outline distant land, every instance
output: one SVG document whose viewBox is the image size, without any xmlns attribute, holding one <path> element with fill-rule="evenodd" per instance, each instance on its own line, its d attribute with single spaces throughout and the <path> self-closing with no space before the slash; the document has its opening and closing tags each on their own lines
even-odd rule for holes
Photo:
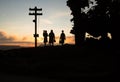
<svg viewBox="0 0 120 82">
<path fill-rule="evenodd" d="M 14 49 L 23 48 L 21 46 L 17 45 L 0 45 L 0 50 L 7 50 Z"/>
<path fill-rule="evenodd" d="M 32 48 L 32 46 L 26 46 L 14 45 L 0 45 L 0 50 L 10 50 L 14 49 L 27 48 Z M 43 47 L 45 45 L 43 44 L 39 44 L 38 47 Z M 53 46 L 59 46 L 61 44 L 56 44 Z M 70 44 L 68 45 L 73 45 L 74 44 Z M 47 46 L 49 46 L 48 43 Z M 69 44 L 65 44 L 67 45 Z"/>
</svg>

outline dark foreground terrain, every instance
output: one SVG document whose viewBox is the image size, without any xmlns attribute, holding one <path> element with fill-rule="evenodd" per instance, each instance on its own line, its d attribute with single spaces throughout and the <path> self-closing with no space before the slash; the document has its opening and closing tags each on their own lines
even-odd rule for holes
<svg viewBox="0 0 120 82">
<path fill-rule="evenodd" d="M 119 51 L 108 48 L 94 46 L 90 47 L 85 47 L 79 48 L 73 45 L 65 45 L 63 46 L 49 46 L 34 48 L 22 48 L 18 49 L 6 50 L 0 51 L 0 82 L 84 82 L 88 81 L 87 82 L 93 81 L 91 82 L 108 82 L 110 81 L 115 82 L 119 82 L 119 64 L 119 55 L 120 55 Z"/>
</svg>

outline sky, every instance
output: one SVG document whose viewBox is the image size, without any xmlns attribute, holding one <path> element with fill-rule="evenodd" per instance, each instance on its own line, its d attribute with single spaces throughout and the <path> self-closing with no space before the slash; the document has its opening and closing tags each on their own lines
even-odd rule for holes
<svg viewBox="0 0 120 82">
<path fill-rule="evenodd" d="M 73 24 L 70 21 L 70 20 L 72 17 L 70 13 L 72 13 L 71 12 L 68 6 L 66 6 L 66 1 L 68 0 L 0 0 L 0 45 L 12 45 L 29 46 L 34 46 L 34 39 L 33 35 L 35 30 L 34 24 L 32 21 L 34 20 L 34 16 L 30 16 L 29 14 L 30 12 L 32 13 L 34 11 L 29 11 L 29 8 L 34 8 L 36 5 L 38 8 L 42 8 L 42 11 L 37 12 L 39 13 L 43 13 L 43 15 L 42 16 L 38 16 L 37 32 L 39 35 L 38 39 L 38 44 L 42 43 L 43 41 L 43 35 L 42 37 L 43 30 L 47 30 L 48 32 L 49 33 L 51 29 L 54 31 L 56 38 L 57 42 L 55 43 L 58 43 L 59 37 L 62 29 L 65 33 L 67 37 L 66 39 L 66 43 L 70 43 L 74 44 L 74 37 L 70 32 L 71 29 Z"/>
</svg>

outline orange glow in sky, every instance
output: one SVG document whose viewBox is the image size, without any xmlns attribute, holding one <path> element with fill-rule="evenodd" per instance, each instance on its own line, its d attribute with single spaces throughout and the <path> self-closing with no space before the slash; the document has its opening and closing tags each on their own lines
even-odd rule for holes
<svg viewBox="0 0 120 82">
<path fill-rule="evenodd" d="M 48 32 L 49 33 L 51 29 L 54 31 L 56 37 L 59 37 L 61 30 L 64 30 L 65 33 L 68 38 L 66 41 L 66 43 L 74 43 L 74 40 L 73 40 L 68 37 L 72 37 L 74 38 L 72 34 L 70 34 L 70 29 L 71 31 L 72 24 L 70 21 L 70 19 L 73 17 L 69 14 L 71 13 L 70 9 L 66 6 L 66 0 L 31 0 L 0 0 L 0 10 L 2 11 L 0 14 L 0 45 L 16 45 L 27 46 L 31 46 L 34 44 L 34 40 L 33 33 L 34 35 L 35 26 L 33 22 L 32 21 L 34 20 L 34 16 L 30 16 L 29 13 L 30 13 L 29 8 L 34 8 L 36 5 L 38 8 L 42 8 L 42 11 L 39 11 L 44 14 L 42 16 L 38 16 L 37 28 L 37 32 L 39 35 L 38 40 L 38 44 L 43 42 L 43 35 L 42 37 L 43 30 L 47 30 Z M 58 43 L 58 38 L 57 40 L 56 38 L 57 42 L 55 43 Z"/>
</svg>

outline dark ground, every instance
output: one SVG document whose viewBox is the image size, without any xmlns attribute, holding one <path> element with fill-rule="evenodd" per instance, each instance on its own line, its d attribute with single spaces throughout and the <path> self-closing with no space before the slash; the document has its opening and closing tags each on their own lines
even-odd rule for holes
<svg viewBox="0 0 120 82">
<path fill-rule="evenodd" d="M 0 51 L 0 82 L 91 82 L 89 81 L 96 82 L 106 82 L 110 81 L 115 82 L 119 82 L 119 58 L 119 51 L 111 49 L 111 48 L 100 47 L 94 46 L 90 47 L 90 46 L 79 48 L 73 45 L 65 45 L 63 46 L 50 46 L 34 48 L 22 48 L 18 49 L 6 50 Z"/>
</svg>

